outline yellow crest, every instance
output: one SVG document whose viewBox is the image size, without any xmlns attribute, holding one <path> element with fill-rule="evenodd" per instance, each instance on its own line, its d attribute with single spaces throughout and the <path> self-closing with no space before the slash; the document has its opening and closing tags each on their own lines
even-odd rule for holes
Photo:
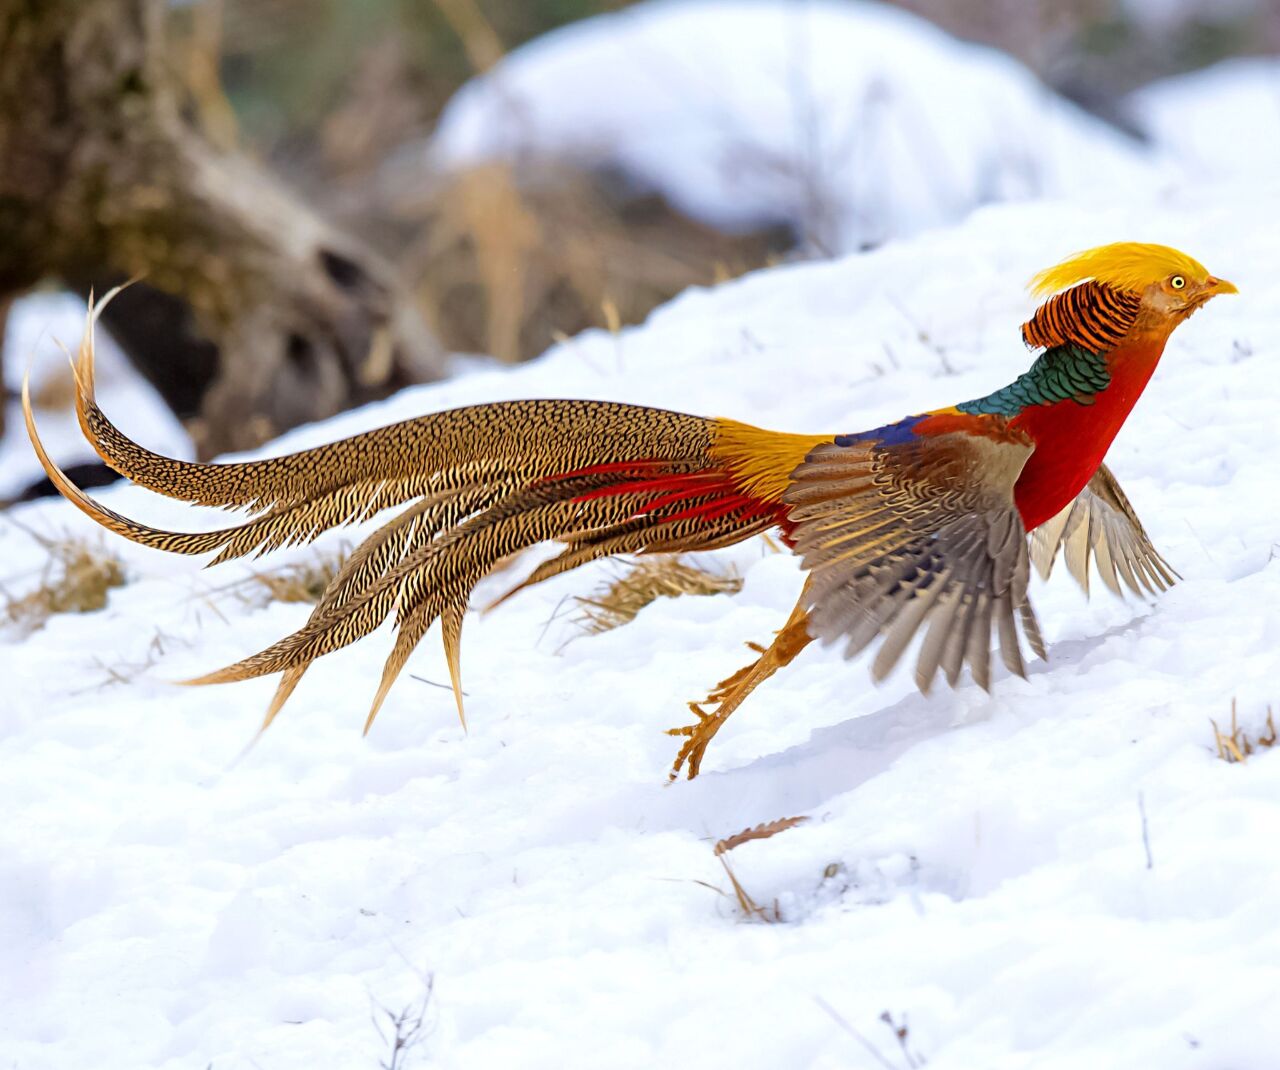
<svg viewBox="0 0 1280 1070">
<path fill-rule="evenodd" d="M 1181 274 L 1200 282 L 1209 276 L 1207 269 L 1195 259 L 1176 249 L 1160 244 L 1129 242 L 1117 242 L 1077 253 L 1062 262 L 1035 275 L 1029 282 L 1029 288 L 1034 295 L 1041 296 L 1063 290 L 1090 279 L 1105 283 L 1122 290 L 1140 293 L 1150 284 L 1174 274 Z"/>
</svg>

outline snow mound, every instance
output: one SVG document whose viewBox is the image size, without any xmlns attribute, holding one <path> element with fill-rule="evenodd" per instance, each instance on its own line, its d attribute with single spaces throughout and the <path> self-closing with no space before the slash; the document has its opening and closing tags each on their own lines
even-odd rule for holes
<svg viewBox="0 0 1280 1070">
<path fill-rule="evenodd" d="M 1280 57 L 1231 59 L 1194 73 L 1158 81 L 1130 95 L 1128 111 L 1153 142 L 1193 179 L 1243 179 L 1268 183 L 1280 182 Z"/>
<path fill-rule="evenodd" d="M 306 620 L 308 606 L 246 602 L 225 588 L 257 563 L 216 569 L 117 542 L 130 578 L 100 614 L 59 616 L 23 643 L 0 638 L 0 1035 L 6 1066 L 272 1070 L 375 1066 L 391 1054 L 370 1022 L 371 1001 L 399 1013 L 435 978 L 425 1037 L 400 1065 L 451 1068 L 856 1067 L 876 1064 L 827 1007 L 896 1065 L 905 1065 L 880 1012 L 908 1019 L 911 1046 L 936 1070 L 1127 1068 L 1270 1070 L 1280 1047 L 1277 829 L 1280 825 L 1280 749 L 1231 765 L 1215 757 L 1210 718 L 1263 735 L 1266 706 L 1280 701 L 1280 526 L 1275 421 L 1280 405 L 1279 199 L 1205 189 L 1152 201 L 997 206 L 959 226 L 835 261 L 776 268 L 678 298 L 635 329 L 577 336 L 529 365 L 424 387 L 287 436 L 274 453 L 449 405 L 523 396 L 606 397 L 731 416 L 790 431 L 852 431 L 988 392 L 1024 370 L 1025 279 L 1078 247 L 1122 237 L 1176 243 L 1240 286 L 1183 326 L 1108 459 L 1158 546 L 1185 579 L 1158 600 L 1085 599 L 1064 574 L 1032 588 L 1051 654 L 1022 680 L 998 671 L 992 696 L 968 682 L 921 697 L 905 671 L 874 689 L 865 663 L 816 646 L 754 694 L 715 741 L 698 781 L 663 785 L 677 742 L 662 732 L 784 622 L 803 581 L 795 559 L 755 541 L 715 555 L 745 578 L 739 595 L 657 601 L 620 630 L 571 642 L 561 603 L 612 574 L 604 566 L 528 591 L 491 615 L 469 614 L 462 647 L 470 733 L 460 730 L 436 642 L 416 653 L 367 740 L 359 730 L 391 639 L 386 630 L 315 665 L 275 725 L 244 758 L 275 681 L 190 690 L 168 684 L 262 648 Z M 711 845 L 721 836 L 793 814 L 810 822 L 731 854 L 738 879 L 782 924 L 742 923 Z M 195 510 L 125 486 L 102 493 L 112 508 L 164 526 L 195 527 Z M 0 523 L 7 589 L 16 594 L 46 560 L 27 535 Z M 20 510 L 26 527 L 96 531 L 69 506 L 52 502 Z"/>
<path fill-rule="evenodd" d="M 698 218 L 728 228 L 784 221 L 820 251 L 854 250 L 962 217 L 987 202 L 1138 188 L 1159 173 L 1142 148 L 1056 95 L 1013 59 L 996 51 L 960 42 L 915 15 L 877 4 L 730 0 L 648 2 L 564 27 L 514 51 L 489 73 L 466 84 L 446 107 L 432 144 L 433 160 L 448 167 L 533 154 L 568 156 L 590 166 L 617 168 Z"/>
</svg>

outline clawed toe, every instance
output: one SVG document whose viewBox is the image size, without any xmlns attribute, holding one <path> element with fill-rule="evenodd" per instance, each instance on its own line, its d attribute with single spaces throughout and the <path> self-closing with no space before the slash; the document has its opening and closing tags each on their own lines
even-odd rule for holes
<svg viewBox="0 0 1280 1070">
<path fill-rule="evenodd" d="M 767 649 L 753 642 L 746 645 L 759 654 L 756 660 L 720 682 L 702 702 L 688 702 L 689 709 L 697 719 L 696 723 L 666 730 L 670 736 L 685 737 L 669 774 L 668 782 L 674 781 L 685 768 L 689 780 L 698 776 L 702 759 L 708 744 L 728 718 L 755 688 L 792 660 L 812 640 L 807 629 L 807 618 L 802 601 L 793 611 L 787 623 Z"/>
</svg>

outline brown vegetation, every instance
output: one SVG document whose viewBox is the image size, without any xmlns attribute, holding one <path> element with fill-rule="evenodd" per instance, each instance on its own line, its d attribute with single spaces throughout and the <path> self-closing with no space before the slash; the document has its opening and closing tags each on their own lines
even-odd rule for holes
<svg viewBox="0 0 1280 1070">
<path fill-rule="evenodd" d="M 730 881 L 738 907 L 745 918 L 774 922 L 783 920 L 776 901 L 769 909 L 760 907 L 741 884 L 726 858 L 728 852 L 746 843 L 770 838 L 809 820 L 805 815 L 778 819 L 749 828 L 718 841 L 715 846 L 714 852 Z"/>
<path fill-rule="evenodd" d="M 122 562 L 112 554 L 82 538 L 68 536 L 58 539 L 44 537 L 28 530 L 28 534 L 48 551 L 48 559 L 35 588 L 22 596 L 11 596 L 0 589 L 0 607 L 5 625 L 24 636 L 40 629 L 54 614 L 94 612 L 106 606 L 108 590 L 126 583 Z"/>
<path fill-rule="evenodd" d="M 621 575 L 592 595 L 574 597 L 581 611 L 574 621 L 586 634 L 599 634 L 630 623 L 645 606 L 661 597 L 673 598 L 686 595 L 703 596 L 725 593 L 732 594 L 741 590 L 743 580 L 733 572 L 719 573 L 684 562 L 679 556 L 664 555 L 639 559 Z"/>
<path fill-rule="evenodd" d="M 343 546 L 334 550 L 317 550 L 303 560 L 285 563 L 275 568 L 257 571 L 222 590 L 230 592 L 250 602 L 266 604 L 271 602 L 313 604 L 318 602 L 326 589 L 336 576 L 349 553 L 349 547 Z"/>
<path fill-rule="evenodd" d="M 1243 762 L 1258 749 L 1270 749 L 1277 744 L 1277 727 L 1274 721 L 1272 708 L 1268 706 L 1263 730 L 1252 735 L 1238 725 L 1237 704 L 1233 697 L 1231 708 L 1230 732 L 1223 732 L 1211 717 L 1210 721 L 1214 732 L 1217 757 L 1229 763 Z"/>
</svg>

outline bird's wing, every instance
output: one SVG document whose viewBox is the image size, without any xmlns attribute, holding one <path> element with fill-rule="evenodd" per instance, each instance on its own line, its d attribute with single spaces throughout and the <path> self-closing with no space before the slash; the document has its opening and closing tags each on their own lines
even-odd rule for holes
<svg viewBox="0 0 1280 1070">
<path fill-rule="evenodd" d="M 929 437 L 840 439 L 811 450 L 785 494 L 796 549 L 812 576 L 807 586 L 811 634 L 825 641 L 845 640 L 845 656 L 852 656 L 883 635 L 871 672 L 878 681 L 890 672 L 916 634 L 925 628 L 915 680 L 926 693 L 940 667 L 953 687 L 966 661 L 980 686 L 989 687 L 991 634 L 994 627 L 1003 661 L 1012 673 L 1025 674 L 1017 622 L 1036 655 L 1044 657 L 1043 643 L 1027 597 L 1029 567 L 1026 535 L 1013 498 L 1013 486 L 1032 449 L 1024 443 L 954 431 Z"/>
<path fill-rule="evenodd" d="M 1047 580 L 1060 550 L 1071 575 L 1089 592 L 1089 563 L 1092 558 L 1104 583 L 1114 594 L 1121 594 L 1120 579 L 1138 596 L 1166 590 L 1180 578 L 1154 547 L 1126 496 L 1107 467 L 1101 465 L 1085 488 L 1065 509 L 1033 531 L 1031 538 L 1031 557 L 1039 573 Z"/>
</svg>

